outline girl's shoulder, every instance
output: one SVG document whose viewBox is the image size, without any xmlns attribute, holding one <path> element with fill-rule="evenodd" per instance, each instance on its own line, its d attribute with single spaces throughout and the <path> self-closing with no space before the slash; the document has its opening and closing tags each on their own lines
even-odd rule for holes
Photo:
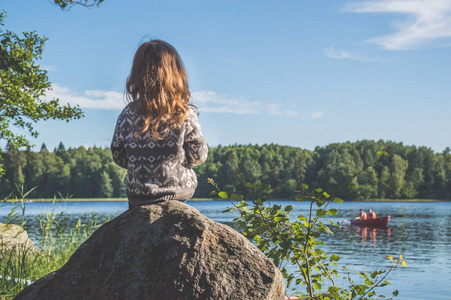
<svg viewBox="0 0 451 300">
<path fill-rule="evenodd" d="M 125 106 L 124 111 L 125 109 L 132 110 L 133 110 L 135 105 L 135 103 L 136 102 L 132 101 L 130 102 Z"/>
<path fill-rule="evenodd" d="M 133 102 L 129 102 L 124 108 L 121 113 L 121 115 L 128 115 L 132 114 L 133 115 L 135 103 Z"/>
<path fill-rule="evenodd" d="M 189 113 L 187 119 L 194 120 L 192 119 L 197 120 L 198 118 L 198 116 L 199 114 L 197 109 L 190 107 L 189 109 Z"/>
<path fill-rule="evenodd" d="M 189 111 L 188 115 L 185 120 L 184 119 L 183 126 L 193 127 L 192 126 L 199 123 L 198 116 L 198 115 L 197 111 L 193 110 L 193 108 L 190 108 Z"/>
<path fill-rule="evenodd" d="M 198 118 L 198 111 L 191 108 L 189 109 L 189 113 L 185 120 L 183 125 L 188 133 L 189 132 L 196 129 L 201 127 L 200 126 Z"/>
</svg>

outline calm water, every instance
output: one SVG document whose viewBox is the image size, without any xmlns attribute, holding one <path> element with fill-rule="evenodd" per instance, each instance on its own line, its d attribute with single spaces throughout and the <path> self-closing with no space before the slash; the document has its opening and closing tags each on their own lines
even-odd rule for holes
<svg viewBox="0 0 451 300">
<path fill-rule="evenodd" d="M 388 279 L 393 284 L 378 291 L 389 296 L 394 289 L 398 289 L 400 293 L 397 299 L 451 299 L 451 202 L 347 202 L 335 206 L 340 212 L 333 220 L 338 221 L 356 216 L 359 208 L 367 209 L 371 207 L 379 216 L 396 216 L 391 219 L 387 228 L 362 228 L 346 225 L 333 229 L 335 236 L 326 238 L 327 245 L 324 250 L 328 252 L 337 254 L 343 258 L 338 262 L 358 271 L 366 270 L 387 269 L 390 265 L 386 255 L 396 256 L 402 253 L 407 262 L 408 268 L 396 268 Z M 90 213 L 94 213 L 100 216 L 116 217 L 128 208 L 127 202 L 71 202 L 54 204 L 38 202 L 26 204 L 25 217 L 31 227 L 36 226 L 35 216 L 52 211 L 59 212 L 63 211 L 70 222 Z M 228 202 L 216 201 L 187 202 L 208 217 L 216 221 L 233 226 L 234 215 L 230 213 L 225 214 L 221 212 L 228 206 Z M 291 215 L 302 214 L 307 216 L 308 208 L 307 203 L 301 203 L 286 201 L 278 201 L 283 205 L 290 204 L 296 206 Z M 4 222 L 11 209 L 11 204 L 5 203 L 0 209 L 0 222 Z M 28 228 L 31 237 L 35 229 Z"/>
</svg>

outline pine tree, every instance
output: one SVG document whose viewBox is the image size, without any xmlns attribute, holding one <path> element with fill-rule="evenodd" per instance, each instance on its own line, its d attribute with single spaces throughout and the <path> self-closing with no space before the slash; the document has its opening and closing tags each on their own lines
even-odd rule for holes
<svg viewBox="0 0 451 300">
<path fill-rule="evenodd" d="M 45 143 L 43 143 L 40 150 L 41 153 L 45 153 L 43 152 L 49 153 L 49 152 Z"/>
</svg>

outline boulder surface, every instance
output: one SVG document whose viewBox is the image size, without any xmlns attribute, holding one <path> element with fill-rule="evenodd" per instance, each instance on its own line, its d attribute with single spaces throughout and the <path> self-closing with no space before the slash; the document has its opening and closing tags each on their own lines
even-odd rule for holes
<svg viewBox="0 0 451 300">
<path fill-rule="evenodd" d="M 33 252 L 38 251 L 36 247 L 29 237 L 25 229 L 19 225 L 11 224 L 6 224 L 0 223 L 0 254 L 6 252 L 13 251 L 17 251 L 20 253 Z"/>
<path fill-rule="evenodd" d="M 28 299 L 97 299 L 206 299 L 273 300 L 284 299 L 285 284 L 280 272 L 269 259 L 242 235 L 226 225 L 214 222 L 189 205 L 176 201 L 168 201 L 158 204 L 131 208 L 116 218 L 100 227 L 86 242 L 81 245 L 62 268 L 45 276 L 23 290 L 14 299 Z"/>
</svg>

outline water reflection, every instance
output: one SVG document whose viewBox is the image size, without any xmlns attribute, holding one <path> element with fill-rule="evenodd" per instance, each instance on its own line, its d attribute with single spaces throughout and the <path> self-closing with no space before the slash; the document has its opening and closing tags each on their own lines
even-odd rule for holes
<svg viewBox="0 0 451 300">
<path fill-rule="evenodd" d="M 336 237 L 340 237 L 339 230 L 343 231 L 343 237 L 347 237 L 350 243 L 357 238 L 359 238 L 363 245 L 370 244 L 375 248 L 377 246 L 378 238 L 379 236 L 379 243 L 386 245 L 390 243 L 391 231 L 391 227 L 371 227 L 363 226 L 345 225 L 341 227 L 334 233 Z"/>
</svg>

